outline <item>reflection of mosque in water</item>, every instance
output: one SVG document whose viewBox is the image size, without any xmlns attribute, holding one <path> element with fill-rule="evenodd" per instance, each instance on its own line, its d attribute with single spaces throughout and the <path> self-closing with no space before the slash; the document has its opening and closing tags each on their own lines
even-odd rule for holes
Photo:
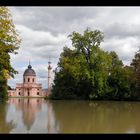
<svg viewBox="0 0 140 140">
<path fill-rule="evenodd" d="M 43 103 L 47 103 L 47 107 L 48 107 L 46 116 L 47 120 L 47 131 L 50 132 L 54 132 L 54 128 L 52 126 L 53 112 L 52 107 L 49 101 L 46 102 L 43 98 L 10 98 L 10 100 L 8 102 L 11 104 L 15 104 L 16 108 L 17 111 L 21 111 L 22 113 L 22 119 L 24 126 L 25 124 L 26 130 L 31 130 L 36 118 L 37 113 L 38 114 L 42 107 Z"/>
</svg>

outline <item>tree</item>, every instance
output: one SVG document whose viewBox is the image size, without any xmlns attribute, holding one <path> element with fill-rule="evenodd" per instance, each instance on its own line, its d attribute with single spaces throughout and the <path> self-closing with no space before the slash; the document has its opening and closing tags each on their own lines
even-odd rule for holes
<svg viewBox="0 0 140 140">
<path fill-rule="evenodd" d="M 97 30 L 93 31 L 92 32 L 90 29 L 86 29 L 88 30 L 85 30 L 83 35 L 75 32 L 68 36 L 71 38 L 74 49 L 73 50 L 66 47 L 64 49 L 60 56 L 58 67 L 59 71 L 55 71 L 55 78 L 52 92 L 52 96 L 59 96 L 60 98 L 65 97 L 67 96 L 69 98 L 67 95 L 71 95 L 72 98 L 83 98 L 85 99 L 102 98 L 107 90 L 107 79 L 109 72 L 109 67 L 111 64 L 111 58 L 108 53 L 99 48 L 101 41 L 103 41 L 103 33 Z"/>
<path fill-rule="evenodd" d="M 7 94 L 7 81 L 9 77 L 14 77 L 14 73 L 15 74 L 18 72 L 11 66 L 10 59 L 10 53 L 17 54 L 16 50 L 19 48 L 21 40 L 15 28 L 15 26 L 12 20 L 12 17 L 8 8 L 3 6 L 1 7 L 0 8 L 0 98 L 5 98 L 7 97 L 6 92 Z"/>
<path fill-rule="evenodd" d="M 140 96 L 140 91 L 139 93 L 140 89 L 140 48 L 136 53 L 133 60 L 132 61 L 131 66 L 133 70 L 133 75 L 131 80 L 133 85 L 133 98 L 139 98 Z"/>
<path fill-rule="evenodd" d="M 53 98 L 62 99 L 71 99 L 75 98 L 82 97 L 83 93 L 82 92 L 79 96 L 79 92 L 75 89 L 80 89 L 78 88 L 79 84 L 79 81 L 81 81 L 81 78 L 84 79 L 86 78 L 82 76 L 83 71 L 81 67 L 82 66 L 82 56 L 74 50 L 69 49 L 68 47 L 64 47 L 62 54 L 61 52 L 61 57 L 60 57 L 57 69 L 55 71 L 55 77 L 54 81 L 55 85 L 53 85 L 53 89 L 52 92 L 53 92 L 52 96 Z"/>
<path fill-rule="evenodd" d="M 78 33 L 74 32 L 69 36 L 72 41 L 72 45 L 73 49 L 67 48 L 69 47 L 64 47 L 63 51 L 60 56 L 57 69 L 55 71 L 55 76 L 54 83 L 52 91 L 52 98 L 59 99 L 74 99 L 72 98 L 81 99 L 101 99 L 105 100 L 108 99 L 119 100 L 130 99 L 132 96 L 132 92 L 131 94 L 132 88 L 131 77 L 133 74 L 132 68 L 124 65 L 122 61 L 115 52 L 107 52 L 100 48 L 100 44 L 103 40 L 103 33 L 97 30 L 93 31 L 86 29 L 83 34 Z"/>
<path fill-rule="evenodd" d="M 120 60 L 119 59 L 118 54 L 117 56 L 116 52 L 112 51 L 111 53 L 110 51 L 110 54 L 112 58 L 112 63 L 110 69 L 110 73 L 108 78 L 109 82 L 109 84 L 111 91 L 110 89 L 111 95 L 111 97 L 116 98 L 117 98 L 120 91 L 119 90 L 119 83 L 121 83 L 120 78 L 121 78 L 120 75 L 122 72 L 123 66 L 123 62 Z"/>
<path fill-rule="evenodd" d="M 115 54 L 117 53 L 113 51 L 111 52 L 110 53 L 110 54 L 112 58 L 112 63 L 110 69 L 110 73 L 108 78 L 110 90 L 110 98 L 120 100 L 127 98 L 127 100 L 130 96 L 131 92 L 131 78 L 130 78 L 132 75 L 132 71 L 131 67 L 127 66 L 124 66 L 123 62 L 119 58 L 117 54 Z"/>
<path fill-rule="evenodd" d="M 93 30 L 95 31 L 90 30 L 90 28 L 87 28 L 84 32 L 84 33 L 82 36 L 80 33 L 74 32 L 70 35 L 68 36 L 71 38 L 73 47 L 78 51 L 82 53 L 85 56 L 86 60 L 87 63 L 90 69 L 92 69 L 93 68 L 92 63 L 91 54 L 92 56 L 93 47 L 99 47 L 100 43 L 104 40 L 103 39 L 104 36 L 102 32 L 98 30 Z"/>
</svg>

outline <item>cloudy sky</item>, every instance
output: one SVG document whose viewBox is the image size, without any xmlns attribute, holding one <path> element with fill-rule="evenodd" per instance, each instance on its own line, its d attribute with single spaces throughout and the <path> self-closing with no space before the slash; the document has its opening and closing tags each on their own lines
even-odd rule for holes
<svg viewBox="0 0 140 140">
<path fill-rule="evenodd" d="M 123 61 L 125 65 L 129 65 L 140 45 L 140 7 L 31 7 L 27 7 L 8 7 L 11 11 L 12 17 L 18 31 L 22 40 L 21 46 L 19 50 L 17 55 L 11 55 L 11 62 L 13 66 L 19 73 L 15 77 L 15 79 L 10 79 L 8 82 L 11 87 L 15 88 L 16 83 L 22 83 L 22 76 L 24 71 L 28 65 L 29 59 L 31 60 L 31 64 L 33 68 L 36 72 L 37 77 L 37 81 L 43 85 L 43 88 L 47 88 L 47 73 L 48 59 L 50 55 L 53 69 L 56 68 L 60 53 L 61 53 L 65 45 L 71 47 L 71 42 L 68 35 L 75 31 L 82 33 L 88 26 L 93 30 L 98 29 L 104 32 L 104 42 L 100 45 L 104 50 L 111 51 L 116 51 L 119 56 Z M 54 77 L 53 71 L 51 76 Z"/>
</svg>

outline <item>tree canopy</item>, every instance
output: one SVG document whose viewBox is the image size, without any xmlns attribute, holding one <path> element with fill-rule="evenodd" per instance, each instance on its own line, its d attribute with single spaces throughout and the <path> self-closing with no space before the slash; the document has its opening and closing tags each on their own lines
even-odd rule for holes
<svg viewBox="0 0 140 140">
<path fill-rule="evenodd" d="M 21 40 L 18 33 L 12 20 L 12 16 L 8 8 L 3 6 L 1 6 L 0 9 L 0 98 L 5 98 L 7 95 L 7 79 L 11 78 L 9 77 L 14 77 L 14 73 L 15 75 L 17 72 L 12 66 L 10 60 L 10 54 L 13 53 L 13 54 L 17 54 L 17 51 L 20 45 Z"/>
<path fill-rule="evenodd" d="M 91 31 L 88 27 L 83 34 L 78 33 L 74 32 L 69 36 L 72 42 L 72 47 L 75 49 L 70 49 L 70 47 L 65 46 L 62 53 L 61 53 L 57 68 L 55 71 L 55 77 L 51 97 L 55 99 L 110 99 L 121 100 L 130 98 L 131 94 L 131 87 L 130 77 L 133 73 L 132 68 L 128 66 L 124 66 L 123 62 L 119 58 L 115 51 L 110 52 L 106 51 L 99 47 L 103 40 L 104 36 L 102 32 L 98 30 Z"/>
</svg>

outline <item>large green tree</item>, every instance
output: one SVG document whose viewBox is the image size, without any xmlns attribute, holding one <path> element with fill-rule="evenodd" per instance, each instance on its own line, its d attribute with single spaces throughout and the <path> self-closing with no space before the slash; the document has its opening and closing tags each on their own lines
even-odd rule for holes
<svg viewBox="0 0 140 140">
<path fill-rule="evenodd" d="M 119 100 L 126 99 L 130 98 L 131 94 L 131 84 L 130 80 L 132 75 L 132 67 L 124 66 L 123 63 L 115 52 L 107 52 L 100 48 L 100 45 L 103 40 L 103 33 L 98 30 L 91 31 L 90 29 L 86 29 L 83 34 L 78 33 L 74 31 L 70 36 L 72 43 L 72 48 L 64 47 L 63 51 L 60 56 L 57 69 L 56 68 L 55 73 L 54 84 L 52 90 L 52 98 L 59 99 L 74 99 L 72 98 L 81 99 L 115 99 Z"/>
<path fill-rule="evenodd" d="M 15 76 L 13 75 L 17 73 L 17 72 L 11 65 L 10 59 L 10 55 L 11 53 L 15 54 L 17 53 L 16 51 L 19 47 L 21 40 L 22 39 L 20 39 L 14 24 L 12 20 L 12 17 L 10 12 L 8 8 L 3 6 L 1 6 L 0 9 L 0 98 L 6 98 L 7 96 L 7 82 L 8 78 L 13 77 Z"/>
<path fill-rule="evenodd" d="M 70 37 L 72 41 L 72 45 L 77 51 L 81 53 L 85 59 L 85 63 L 83 65 L 87 66 L 85 67 L 88 75 L 88 82 L 89 80 L 92 90 L 91 89 L 89 93 L 89 98 L 99 98 L 103 96 L 107 89 L 107 78 L 109 71 L 109 67 L 111 63 L 111 58 L 108 54 L 108 53 L 104 51 L 100 48 L 99 47 L 102 41 L 104 36 L 102 31 L 96 30 L 93 31 L 88 28 L 84 31 L 83 35 L 79 33 L 73 32 L 70 36 Z"/>
<path fill-rule="evenodd" d="M 107 79 L 109 72 L 109 67 L 111 64 L 111 58 L 108 52 L 103 51 L 99 46 L 100 44 L 103 40 L 103 34 L 102 32 L 98 30 L 92 31 L 90 29 L 86 29 L 83 35 L 75 32 L 68 36 L 70 37 L 72 41 L 72 45 L 74 49 L 70 49 L 66 46 L 61 54 L 58 66 L 59 71 L 55 71 L 55 78 L 52 93 L 53 98 L 55 96 L 59 96 L 60 98 L 65 97 L 70 98 L 82 98 L 86 99 L 93 98 L 102 98 L 107 90 L 108 90 L 107 85 Z"/>
</svg>

